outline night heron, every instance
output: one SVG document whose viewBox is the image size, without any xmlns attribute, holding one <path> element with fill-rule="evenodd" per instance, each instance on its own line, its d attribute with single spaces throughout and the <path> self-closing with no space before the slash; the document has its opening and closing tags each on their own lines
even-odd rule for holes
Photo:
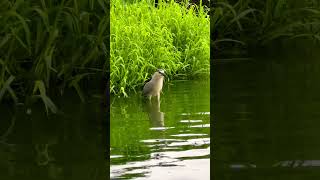
<svg viewBox="0 0 320 180">
<path fill-rule="evenodd" d="M 163 86 L 163 82 L 165 74 L 164 70 L 160 69 L 158 69 L 153 75 L 151 80 L 145 84 L 144 88 L 143 89 L 143 95 L 147 97 L 150 101 L 152 96 L 157 96 L 158 102 L 160 99 L 160 94 Z"/>
</svg>

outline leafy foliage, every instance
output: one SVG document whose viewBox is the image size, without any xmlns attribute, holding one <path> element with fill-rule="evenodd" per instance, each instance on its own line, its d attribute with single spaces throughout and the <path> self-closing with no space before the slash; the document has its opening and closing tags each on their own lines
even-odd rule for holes
<svg viewBox="0 0 320 180">
<path fill-rule="evenodd" d="M 40 96 L 46 107 L 55 112 L 56 108 L 51 98 L 68 87 L 75 88 L 83 101 L 83 95 L 80 89 L 82 81 L 87 81 L 90 75 L 92 77 L 102 74 L 103 68 L 107 68 L 107 62 L 105 58 L 109 41 L 108 39 L 109 15 L 109 5 L 107 0 L 42 0 L 32 0 L 28 1 L 20 0 L 15 1 L 5 0 L 0 1 L 0 34 L 0 100 L 9 99 L 13 99 L 17 104 L 26 101 L 29 97 L 34 98 L 34 94 L 36 90 L 40 91 Z"/>
<path fill-rule="evenodd" d="M 110 78 L 110 91 L 114 94 L 126 96 L 129 90 L 138 90 L 157 68 L 165 69 L 169 78 L 196 78 L 209 73 L 210 55 L 210 26 L 208 13 L 203 6 L 191 5 L 187 7 L 174 1 L 166 2 L 159 1 L 157 8 L 154 7 L 154 1 L 150 1 L 144 0 L 133 3 L 129 3 L 119 0 L 113 0 L 111 7 L 111 26 L 110 67 L 111 71 Z"/>
<path fill-rule="evenodd" d="M 320 40 L 320 3 L 316 0 L 268 0 L 264 1 L 254 0 L 217 0 L 213 9 L 213 16 L 212 26 L 215 33 L 215 43 L 216 49 L 223 51 L 232 47 L 240 48 L 244 46 L 264 46 L 270 44 L 276 40 L 284 40 L 307 37 L 317 42 Z"/>
</svg>

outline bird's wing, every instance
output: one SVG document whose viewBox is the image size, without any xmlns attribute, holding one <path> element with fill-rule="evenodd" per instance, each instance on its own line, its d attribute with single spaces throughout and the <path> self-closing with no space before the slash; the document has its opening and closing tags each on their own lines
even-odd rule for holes
<svg viewBox="0 0 320 180">
<path fill-rule="evenodd" d="M 151 89 L 152 85 L 150 81 L 146 83 L 143 89 L 143 94 L 145 95 L 149 93 L 150 93 L 152 88 Z"/>
<path fill-rule="evenodd" d="M 145 83 L 145 84 L 151 81 L 152 78 L 147 79 L 144 83 Z"/>
</svg>

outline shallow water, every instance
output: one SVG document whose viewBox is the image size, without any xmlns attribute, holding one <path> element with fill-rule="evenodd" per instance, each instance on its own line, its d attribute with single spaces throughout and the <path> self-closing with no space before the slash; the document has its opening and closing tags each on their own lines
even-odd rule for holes
<svg viewBox="0 0 320 180">
<path fill-rule="evenodd" d="M 320 112 L 320 67 L 319 58 L 295 57 L 295 55 L 281 58 L 259 58 L 248 61 L 217 64 L 214 68 L 215 72 L 213 96 L 215 100 L 213 113 L 216 120 L 213 126 L 214 147 L 212 159 L 214 163 L 214 170 L 213 177 L 220 180 L 229 179 L 243 180 L 288 179 L 320 179 L 320 173 Z"/>
<path fill-rule="evenodd" d="M 41 101 L 33 106 L 28 110 L 21 105 L 16 108 L 5 106 L 0 106 L 0 179 L 3 180 L 44 180 L 48 179 L 63 180 L 97 180 L 104 179 L 108 176 L 107 171 L 109 166 L 105 156 L 106 152 L 106 129 L 101 124 L 102 119 L 106 119 L 106 112 L 102 111 L 100 99 L 91 98 L 89 102 L 85 103 L 81 103 L 76 93 L 70 93 L 60 99 L 53 99 L 60 110 L 59 114 L 46 116 L 45 110 Z M 27 110 L 30 114 L 26 114 Z"/>
<path fill-rule="evenodd" d="M 176 179 L 193 180 L 198 179 L 205 180 L 210 178 L 210 90 L 209 81 L 176 81 L 164 87 L 164 92 L 161 96 L 161 103 L 159 104 L 155 98 L 152 102 L 144 102 L 140 95 L 138 94 L 129 98 L 112 98 L 110 111 L 111 141 L 110 157 L 111 161 L 110 174 L 112 179 L 126 178 L 129 179 L 140 179 L 165 180 Z"/>
<path fill-rule="evenodd" d="M 320 179 L 320 136 L 319 132 L 320 126 L 320 67 L 319 58 L 309 59 L 286 57 L 288 58 L 254 59 L 250 61 L 233 62 L 215 65 L 213 95 L 214 112 L 210 113 L 209 90 L 209 82 L 178 81 L 166 86 L 162 95 L 160 108 L 157 103 L 152 105 L 144 104 L 139 95 L 128 98 L 111 98 L 111 161 L 110 174 L 113 179 L 123 178 L 132 179 L 185 179 L 195 180 L 209 179 L 210 174 L 215 179 L 257 180 L 272 179 Z M 109 166 L 106 155 L 106 142 L 103 136 L 108 129 L 107 124 L 102 129 L 100 120 L 106 114 L 100 111 L 100 104 L 96 102 L 82 104 L 76 95 L 69 95 L 60 100 L 55 99 L 64 112 L 47 119 L 41 102 L 33 108 L 31 115 L 26 115 L 26 109 L 20 107 L 16 110 L 6 107 L 0 107 L 0 133 L 0 180 L 37 179 L 74 179 L 78 180 L 97 179 L 105 179 L 108 175 Z M 210 125 L 213 129 L 214 154 L 210 155 Z M 210 172 L 210 156 L 213 163 L 213 171 Z M 214 120 L 211 124 L 209 120 L 210 114 Z"/>
</svg>

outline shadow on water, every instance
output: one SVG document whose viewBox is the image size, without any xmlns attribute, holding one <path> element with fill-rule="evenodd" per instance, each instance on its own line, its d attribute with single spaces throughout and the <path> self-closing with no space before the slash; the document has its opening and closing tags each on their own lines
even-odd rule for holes
<svg viewBox="0 0 320 180">
<path fill-rule="evenodd" d="M 171 86 L 166 86 L 162 95 L 160 102 L 155 98 L 150 101 L 143 101 L 141 96 L 137 95 L 129 98 L 112 98 L 110 119 L 111 121 L 111 158 L 110 176 L 115 179 L 123 178 L 146 179 L 195 179 L 199 178 L 204 180 L 209 179 L 210 171 L 210 111 L 210 100 L 209 83 L 206 81 L 177 81 Z"/>
<path fill-rule="evenodd" d="M 214 169 L 213 178 L 218 179 L 256 180 L 265 179 L 320 179 L 320 143 L 319 139 L 320 115 L 319 111 L 320 103 L 320 56 L 291 56 L 272 58 L 261 57 L 249 62 L 220 64 L 215 66 L 216 73 L 214 92 L 214 114 L 217 120 L 214 124 L 214 155 L 212 160 Z"/>
<path fill-rule="evenodd" d="M 31 107 L 31 111 L 20 106 L 15 109 L 4 106 L 0 108 L 1 117 L 0 136 L 0 172 L 1 180 L 30 179 L 31 180 L 55 179 L 59 180 L 66 179 L 81 179 L 85 180 L 90 179 L 104 179 L 106 176 L 106 170 L 109 166 L 105 159 L 101 158 L 105 156 L 105 142 L 103 142 L 103 136 L 105 129 L 101 128 L 100 120 L 105 119 L 105 114 L 100 105 L 100 100 L 93 100 L 85 104 L 79 103 L 79 98 L 74 94 L 70 94 L 60 99 L 55 100 L 62 110 L 59 114 L 47 116 L 44 108 L 42 104 L 36 104 Z M 29 115 L 25 114 L 28 110 Z"/>
</svg>

